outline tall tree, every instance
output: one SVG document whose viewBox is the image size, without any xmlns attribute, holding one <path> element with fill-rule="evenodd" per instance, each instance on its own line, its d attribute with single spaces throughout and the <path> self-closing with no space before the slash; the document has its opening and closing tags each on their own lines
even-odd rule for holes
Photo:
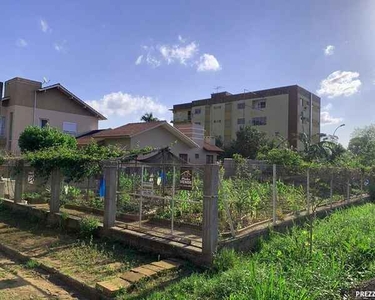
<svg viewBox="0 0 375 300">
<path fill-rule="evenodd" d="M 375 163 L 375 124 L 371 124 L 362 128 L 356 128 L 352 134 L 349 142 L 348 149 L 351 152 L 355 155 L 358 156 L 361 162 L 366 165 L 373 164 Z"/>
<path fill-rule="evenodd" d="M 155 117 L 154 117 L 152 112 L 148 113 L 146 113 L 142 116 L 140 120 L 146 122 L 154 122 L 159 121 L 159 119 Z"/>
<path fill-rule="evenodd" d="M 236 140 L 233 140 L 229 146 L 225 147 L 225 157 L 231 157 L 235 154 L 239 154 L 245 158 L 255 159 L 260 149 L 268 144 L 267 138 L 265 133 L 260 131 L 253 127 L 249 126 L 245 126 L 239 130 L 236 134 Z"/>
</svg>

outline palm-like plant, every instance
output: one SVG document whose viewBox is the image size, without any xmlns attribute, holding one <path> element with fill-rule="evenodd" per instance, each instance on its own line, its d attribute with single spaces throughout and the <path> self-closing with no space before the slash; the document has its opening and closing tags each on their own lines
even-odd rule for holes
<svg viewBox="0 0 375 300">
<path fill-rule="evenodd" d="M 326 134 L 317 134 L 323 139 L 316 143 L 312 143 L 311 139 L 304 133 L 300 135 L 300 139 L 304 146 L 304 151 L 305 157 L 309 160 L 313 160 L 329 162 L 332 162 L 346 151 L 341 145 L 336 143 L 329 139 Z"/>
<path fill-rule="evenodd" d="M 146 113 L 142 116 L 140 120 L 146 122 L 154 122 L 159 121 L 159 119 L 155 117 L 154 117 L 152 112 L 148 113 Z"/>
</svg>

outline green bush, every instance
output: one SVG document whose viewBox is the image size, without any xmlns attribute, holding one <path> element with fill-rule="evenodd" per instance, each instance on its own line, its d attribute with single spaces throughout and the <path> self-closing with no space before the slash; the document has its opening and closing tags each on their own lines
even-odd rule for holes
<svg viewBox="0 0 375 300">
<path fill-rule="evenodd" d="M 18 141 L 21 152 L 32 152 L 37 151 L 43 149 L 54 147 L 66 147 L 70 149 L 74 149 L 78 146 L 76 140 L 72 135 L 66 134 L 55 128 L 48 126 L 41 128 L 37 126 L 28 126 L 21 134 Z"/>
<path fill-rule="evenodd" d="M 25 265 L 26 268 L 28 269 L 32 269 L 36 268 L 40 266 L 40 263 L 38 261 L 31 259 L 27 261 Z"/>
<path fill-rule="evenodd" d="M 88 238 L 93 236 L 96 232 L 99 227 L 99 222 L 96 218 L 92 217 L 85 217 L 81 219 L 80 224 L 80 235 L 85 238 Z"/>
</svg>

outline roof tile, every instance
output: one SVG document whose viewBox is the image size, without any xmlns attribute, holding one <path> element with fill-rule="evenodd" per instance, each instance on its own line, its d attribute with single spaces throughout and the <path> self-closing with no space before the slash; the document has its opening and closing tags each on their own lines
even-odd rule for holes
<svg viewBox="0 0 375 300">
<path fill-rule="evenodd" d="M 145 131 L 156 127 L 164 123 L 166 123 L 166 121 L 156 121 L 154 122 L 149 122 L 131 123 L 121 126 L 111 130 L 108 130 L 94 134 L 95 138 L 102 137 L 115 137 L 130 136 L 130 137 Z"/>
</svg>

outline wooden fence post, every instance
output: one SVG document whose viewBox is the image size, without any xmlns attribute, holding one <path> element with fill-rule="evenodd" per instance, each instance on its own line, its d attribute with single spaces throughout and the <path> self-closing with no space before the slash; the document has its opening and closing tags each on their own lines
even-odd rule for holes
<svg viewBox="0 0 375 300">
<path fill-rule="evenodd" d="M 218 241 L 218 194 L 219 172 L 219 165 L 206 165 L 204 169 L 203 188 L 203 223 L 202 246 L 202 252 L 204 259 L 206 263 L 211 264 L 213 260 L 213 257 L 217 249 Z"/>
<path fill-rule="evenodd" d="M 117 161 L 108 161 L 110 160 L 104 162 L 104 175 L 105 187 L 104 210 L 103 228 L 108 229 L 115 225 L 116 215 L 116 209 L 117 177 L 117 171 L 118 165 Z"/>
</svg>

